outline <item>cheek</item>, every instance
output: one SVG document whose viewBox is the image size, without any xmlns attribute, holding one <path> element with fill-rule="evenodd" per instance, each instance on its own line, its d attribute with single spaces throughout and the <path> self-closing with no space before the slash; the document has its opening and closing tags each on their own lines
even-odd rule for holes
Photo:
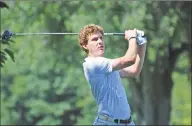
<svg viewBox="0 0 192 126">
<path fill-rule="evenodd" d="M 96 46 L 93 42 L 93 44 L 91 44 L 90 43 L 89 48 L 94 49 L 96 48 Z"/>
<path fill-rule="evenodd" d="M 94 45 L 95 44 L 90 44 L 88 45 L 87 46 L 88 50 L 92 51 L 91 52 L 97 49 L 96 48 Z"/>
</svg>

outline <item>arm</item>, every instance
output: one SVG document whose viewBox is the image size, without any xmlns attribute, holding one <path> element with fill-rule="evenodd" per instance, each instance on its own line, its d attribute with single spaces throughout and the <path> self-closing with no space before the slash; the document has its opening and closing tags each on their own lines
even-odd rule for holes
<svg viewBox="0 0 192 126">
<path fill-rule="evenodd" d="M 127 67 L 135 63 L 137 55 L 137 45 L 136 38 L 130 38 L 132 37 L 136 37 L 136 29 L 132 30 L 125 31 L 125 39 L 129 40 L 128 44 L 129 42 L 129 45 L 127 51 L 125 55 L 119 58 L 113 59 L 112 62 L 112 71 L 119 70 L 123 68 Z"/>
<path fill-rule="evenodd" d="M 120 75 L 122 78 L 127 77 L 137 77 L 140 73 L 142 69 L 144 61 L 146 49 L 146 43 L 138 47 L 138 53 L 136 58 L 136 62 L 132 65 L 128 67 L 124 68 L 120 70 Z"/>
</svg>

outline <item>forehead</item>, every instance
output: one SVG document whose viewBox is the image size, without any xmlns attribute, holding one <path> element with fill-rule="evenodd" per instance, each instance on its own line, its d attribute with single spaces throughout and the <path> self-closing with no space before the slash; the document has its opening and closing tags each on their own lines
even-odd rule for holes
<svg viewBox="0 0 192 126">
<path fill-rule="evenodd" d="M 88 38 L 91 39 L 95 37 L 101 37 L 102 35 L 99 31 L 98 32 L 90 34 Z"/>
</svg>

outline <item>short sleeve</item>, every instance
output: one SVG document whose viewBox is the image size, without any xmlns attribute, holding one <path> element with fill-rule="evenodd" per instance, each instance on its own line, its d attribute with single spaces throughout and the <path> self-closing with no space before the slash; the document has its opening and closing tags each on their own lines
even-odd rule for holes
<svg viewBox="0 0 192 126">
<path fill-rule="evenodd" d="M 84 66 L 85 67 L 86 67 L 89 72 L 89 73 L 94 74 L 104 74 L 112 72 L 112 60 L 107 58 L 101 57 L 98 57 L 94 58 L 89 58 L 86 62 Z"/>
</svg>

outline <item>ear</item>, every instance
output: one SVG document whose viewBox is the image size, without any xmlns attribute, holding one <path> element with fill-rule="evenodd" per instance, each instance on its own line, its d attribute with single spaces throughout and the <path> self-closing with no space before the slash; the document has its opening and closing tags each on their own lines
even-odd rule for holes
<svg viewBox="0 0 192 126">
<path fill-rule="evenodd" d="M 88 50 L 87 45 L 88 44 L 82 44 L 82 47 L 87 50 Z"/>
</svg>

